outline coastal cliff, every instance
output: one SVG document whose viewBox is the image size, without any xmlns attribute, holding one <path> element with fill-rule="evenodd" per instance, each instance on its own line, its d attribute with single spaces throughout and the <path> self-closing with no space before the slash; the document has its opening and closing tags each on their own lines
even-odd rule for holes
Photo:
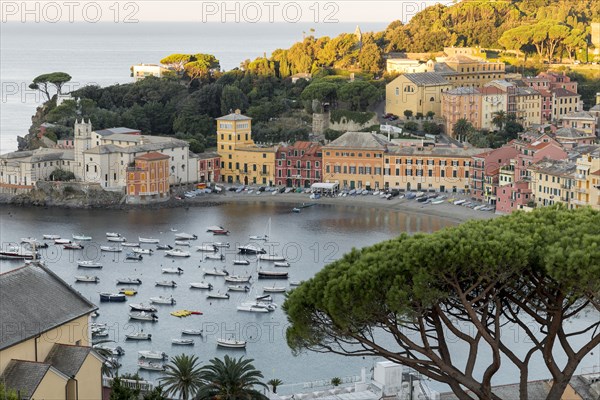
<svg viewBox="0 0 600 400">
<path fill-rule="evenodd" d="M 46 206 L 70 208 L 105 208 L 118 206 L 123 202 L 124 194 L 120 191 L 116 192 L 106 191 L 96 185 L 85 185 L 74 183 L 42 182 L 38 182 L 35 188 L 26 193 L 16 194 L 0 194 L 0 203 L 17 205 L 22 206 Z"/>
</svg>

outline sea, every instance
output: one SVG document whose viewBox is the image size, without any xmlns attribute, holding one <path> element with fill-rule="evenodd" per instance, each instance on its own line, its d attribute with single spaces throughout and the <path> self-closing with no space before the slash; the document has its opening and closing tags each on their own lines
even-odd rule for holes
<svg viewBox="0 0 600 400">
<path fill-rule="evenodd" d="M 144 379 L 156 382 L 160 373 L 137 370 L 138 350 L 164 351 L 170 356 L 186 353 L 197 355 L 202 363 L 226 355 L 251 358 L 267 379 L 280 378 L 284 383 L 280 390 L 282 394 L 326 390 L 332 377 L 340 377 L 346 382 L 354 381 L 364 368 L 369 377 L 376 362 L 385 360 L 375 357 L 354 357 L 306 352 L 294 355 L 287 344 L 285 336 L 288 321 L 281 307 L 286 295 L 273 293 L 273 301 L 280 307 L 271 313 L 261 314 L 237 311 L 237 306 L 262 295 L 265 287 L 280 286 L 291 289 L 290 282 L 307 280 L 328 264 L 340 258 L 354 248 L 360 248 L 393 238 L 402 233 L 433 232 L 456 224 L 451 220 L 424 214 L 411 214 L 380 207 L 357 206 L 350 197 L 335 205 L 318 204 L 292 213 L 294 205 L 309 201 L 305 194 L 284 194 L 292 204 L 271 201 L 272 194 L 245 194 L 247 201 L 226 203 L 217 206 L 162 209 L 105 210 L 25 208 L 6 206 L 0 207 L 0 240 L 4 248 L 24 237 L 42 238 L 43 234 L 55 234 L 67 239 L 77 234 L 91 236 L 92 241 L 82 242 L 84 250 L 65 250 L 49 241 L 48 249 L 40 249 L 43 258 L 50 269 L 99 307 L 99 315 L 95 322 L 107 324 L 109 345 L 122 347 L 126 352 L 120 359 L 119 374 L 139 372 Z M 106 239 L 106 232 L 118 232 L 130 242 L 137 242 L 140 237 L 160 239 L 160 243 L 174 246 L 176 232 L 194 234 L 199 237 L 182 250 L 191 252 L 191 257 L 172 259 L 150 244 L 141 244 L 145 248 L 154 249 L 153 255 L 144 255 L 142 261 L 125 261 L 126 246 L 121 253 L 101 252 L 99 246 L 116 246 Z M 207 291 L 190 288 L 190 283 L 204 281 L 213 284 L 213 292 L 227 293 L 227 284 L 222 277 L 203 276 L 203 271 L 215 269 L 227 269 L 230 274 L 251 276 L 248 292 L 232 292 L 228 300 L 207 300 Z M 237 247 L 251 242 L 288 259 L 290 267 L 275 267 L 273 263 L 247 257 L 250 265 L 233 265 L 233 260 L 239 258 Z M 130 320 L 128 303 L 148 303 L 151 297 L 173 295 L 176 305 L 157 305 L 158 322 L 138 322 Z M 118 292 L 117 279 L 126 277 L 142 279 L 142 284 L 134 288 L 139 292 L 124 303 L 99 302 L 99 292 Z M 519 355 L 531 345 L 517 327 L 507 325 L 503 333 Z M 225 260 L 209 260 L 194 247 L 214 241 L 227 242 L 231 247 L 220 250 Z M 518 373 L 505 359 L 493 384 L 505 384 L 518 382 Z M 182 338 L 181 329 L 203 329 L 205 335 L 195 338 L 194 346 L 177 346 L 170 343 L 173 338 Z M 598 312 L 584 312 L 566 326 L 567 331 L 578 330 L 599 318 Z M 466 363 L 467 349 L 449 335 L 448 340 L 456 366 Z M 221 349 L 216 344 L 217 338 L 233 338 L 247 341 L 246 350 Z M 257 279 L 257 269 L 287 271 L 289 280 Z M 580 365 L 576 373 L 589 372 L 598 364 L 598 351 L 594 350 Z M 545 368 L 535 368 L 542 361 L 534 357 L 530 369 L 530 380 L 548 378 Z M 153 335 L 151 342 L 126 340 L 125 335 L 143 330 Z M 104 266 L 100 269 L 78 268 L 77 261 L 94 259 Z M 213 236 L 206 228 L 216 224 L 230 231 L 230 236 Z M 0 273 L 23 265 L 18 261 L 0 260 Z M 80 283 L 75 281 L 75 275 L 97 275 L 100 283 Z M 203 313 L 179 319 L 169 313 L 184 309 Z M 444 385 L 424 379 L 423 384 L 437 391 L 447 391 Z M 177 288 L 155 287 L 155 281 L 175 280 Z M 392 349 L 397 348 L 388 336 L 382 335 L 378 342 Z M 268 242 L 250 241 L 250 235 L 263 235 L 269 231 Z M 184 270 L 181 275 L 163 274 L 162 268 L 177 268 Z M 482 346 L 481 357 L 486 362 L 491 357 Z M 558 363 L 564 362 L 564 354 L 556 353 Z M 484 364 L 478 364 L 477 372 L 484 373 Z M 459 323 L 459 327 L 468 328 L 466 324 Z M 582 344 L 572 340 L 575 347 Z"/>
<path fill-rule="evenodd" d="M 0 24 L 0 153 L 17 150 L 17 137 L 26 135 L 31 124 L 31 117 L 44 99 L 39 92 L 28 89 L 32 79 L 41 74 L 56 71 L 68 72 L 72 77 L 72 81 L 64 87 L 63 93 L 91 84 L 103 86 L 131 83 L 130 66 L 140 63 L 159 63 L 160 59 L 172 53 L 212 53 L 219 59 L 223 71 L 239 67 L 244 60 L 271 54 L 275 49 L 288 48 L 308 35 L 333 37 L 345 32 L 353 32 L 358 24 L 363 32 L 383 30 L 387 24 L 374 22 L 306 23 L 258 23 L 142 22 L 133 24 L 102 22 L 93 24 L 84 22 L 36 23 L 9 22 Z"/>
</svg>

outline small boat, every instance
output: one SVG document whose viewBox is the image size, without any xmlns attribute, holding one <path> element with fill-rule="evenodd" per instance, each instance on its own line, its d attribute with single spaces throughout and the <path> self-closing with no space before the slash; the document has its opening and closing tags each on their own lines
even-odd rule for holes
<svg viewBox="0 0 600 400">
<path fill-rule="evenodd" d="M 77 235 L 72 235 L 72 239 L 74 240 L 85 241 L 91 241 L 92 239 L 92 237 L 90 236 L 88 236 L 81 234 Z"/>
<path fill-rule="evenodd" d="M 38 254 L 21 248 L 15 247 L 10 247 L 5 251 L 0 251 L 0 258 L 7 259 L 33 260 Z"/>
<path fill-rule="evenodd" d="M 130 253 L 126 253 L 126 260 L 135 260 L 139 261 L 143 260 L 143 256 L 140 254 L 139 254 L 132 252 L 128 252 Z"/>
<path fill-rule="evenodd" d="M 183 274 L 184 270 L 182 268 L 178 267 L 174 268 L 163 268 L 162 271 L 163 274 Z"/>
<path fill-rule="evenodd" d="M 113 347 L 107 346 L 100 344 L 98 344 L 93 346 L 94 349 L 100 349 L 105 351 L 111 354 L 111 355 L 119 357 L 124 355 L 125 354 L 125 350 L 120 346 Z"/>
<path fill-rule="evenodd" d="M 179 231 L 175 228 L 170 228 L 170 231 L 172 232 L 176 232 Z"/>
<path fill-rule="evenodd" d="M 208 244 L 204 245 L 196 246 L 197 251 L 206 252 L 215 252 L 217 251 L 217 247 L 212 244 Z"/>
<path fill-rule="evenodd" d="M 215 276 L 227 276 L 229 275 L 228 271 L 224 270 L 218 270 L 215 266 L 215 268 L 211 270 L 203 269 L 203 273 L 204 275 Z"/>
<path fill-rule="evenodd" d="M 173 247 L 169 245 L 165 245 L 157 244 L 156 246 L 157 250 L 172 250 L 173 248 Z"/>
<path fill-rule="evenodd" d="M 211 233 L 213 233 L 213 235 L 222 235 L 224 236 L 229 235 L 230 232 L 227 230 L 215 230 Z"/>
<path fill-rule="evenodd" d="M 80 250 L 84 248 L 80 243 L 74 242 L 72 243 L 64 244 L 63 247 L 64 249 L 69 250 Z"/>
<path fill-rule="evenodd" d="M 189 247 L 191 246 L 189 242 L 189 241 L 180 240 L 176 240 L 175 243 L 175 245 L 180 246 L 185 246 Z"/>
<path fill-rule="evenodd" d="M 106 246 L 100 246 L 100 250 L 106 252 L 121 252 L 123 251 L 120 247 Z"/>
<path fill-rule="evenodd" d="M 109 333 L 107 329 L 103 328 L 99 328 L 95 329 L 92 329 L 91 332 L 94 339 L 106 337 L 110 336 L 109 335 Z"/>
<path fill-rule="evenodd" d="M 122 237 L 108 237 L 107 240 L 109 242 L 126 242 L 127 240 L 126 238 Z"/>
<path fill-rule="evenodd" d="M 176 282 L 172 281 L 157 281 L 155 284 L 155 286 L 169 287 L 173 287 L 173 288 L 177 286 Z"/>
<path fill-rule="evenodd" d="M 245 304 L 240 304 L 237 308 L 238 311 L 248 312 L 263 313 L 268 313 L 269 311 L 268 309 L 263 307 L 257 306 L 254 304 L 243 303 Z"/>
<path fill-rule="evenodd" d="M 240 341 L 232 339 L 224 339 L 220 338 L 222 339 L 217 339 L 217 345 L 221 347 L 234 348 L 245 348 L 246 346 L 246 341 Z"/>
<path fill-rule="evenodd" d="M 287 279 L 288 277 L 288 272 L 270 271 L 263 271 L 259 270 L 258 273 L 258 278 L 261 279 Z"/>
<path fill-rule="evenodd" d="M 59 239 L 55 239 L 54 242 L 56 244 L 70 244 L 71 242 L 71 240 L 69 239 L 65 239 L 57 238 Z"/>
<path fill-rule="evenodd" d="M 150 238 L 146 238 L 138 237 L 138 241 L 141 243 L 149 243 L 156 244 L 160 242 L 160 239 Z"/>
<path fill-rule="evenodd" d="M 103 292 L 99 294 L 100 296 L 100 301 L 103 302 L 125 302 L 126 300 L 126 295 L 121 293 L 113 293 Z"/>
<path fill-rule="evenodd" d="M 141 369 L 151 371 L 164 371 L 166 370 L 166 366 L 160 363 L 140 361 L 139 360 L 137 364 L 139 369 Z"/>
<path fill-rule="evenodd" d="M 226 257 L 222 254 L 207 254 L 205 257 L 205 259 L 214 260 L 224 260 L 225 258 Z"/>
<path fill-rule="evenodd" d="M 138 293 L 136 289 L 132 288 L 120 288 L 119 291 L 119 293 L 124 294 L 127 296 L 133 296 L 137 294 Z"/>
<path fill-rule="evenodd" d="M 166 297 L 164 296 L 159 296 L 155 297 L 151 297 L 150 299 L 151 303 L 158 304 L 176 305 L 176 300 L 171 296 Z"/>
<path fill-rule="evenodd" d="M 138 352 L 139 357 L 147 359 L 156 359 L 160 360 L 167 359 L 168 355 L 164 352 L 160 351 L 143 350 L 139 351 Z"/>
<path fill-rule="evenodd" d="M 246 283 L 250 281 L 251 277 L 250 275 L 246 276 L 232 275 L 231 276 L 227 276 L 225 277 L 225 281 L 231 283 Z"/>
<path fill-rule="evenodd" d="M 98 311 L 94 311 L 93 313 L 92 311 L 91 318 L 95 318 L 94 319 L 99 317 L 99 315 L 100 315 Z"/>
<path fill-rule="evenodd" d="M 189 257 L 192 255 L 188 252 L 186 252 L 179 249 L 174 249 L 166 251 L 165 250 L 165 254 L 166 256 L 175 257 Z"/>
<path fill-rule="evenodd" d="M 141 279 L 137 278 L 132 278 L 128 277 L 126 278 L 118 278 L 117 280 L 117 284 L 123 284 L 138 285 L 142 284 L 142 283 Z"/>
<path fill-rule="evenodd" d="M 248 237 L 250 238 L 248 239 L 253 240 L 262 241 L 266 241 L 268 240 L 268 236 L 266 235 L 252 235 Z"/>
<path fill-rule="evenodd" d="M 177 345 L 194 345 L 194 340 L 192 339 L 183 339 L 176 338 L 172 339 L 172 344 Z"/>
<path fill-rule="evenodd" d="M 251 245 L 253 244 L 247 244 L 249 245 L 238 246 L 238 252 L 241 254 L 265 254 L 266 252 L 267 251 L 257 246 Z"/>
<path fill-rule="evenodd" d="M 126 247 L 139 247 L 140 245 L 140 243 L 136 242 L 125 242 L 121 243 L 121 246 Z"/>
<path fill-rule="evenodd" d="M 197 235 L 193 234 L 183 233 L 177 233 L 179 234 L 175 234 L 175 239 L 178 240 L 195 240 L 198 238 Z"/>
<path fill-rule="evenodd" d="M 96 276 L 90 276 L 84 275 L 86 276 L 75 276 L 75 281 L 77 282 L 94 283 L 98 283 L 100 280 L 100 278 Z"/>
<path fill-rule="evenodd" d="M 247 260 L 234 260 L 233 263 L 235 265 L 248 265 L 251 263 Z"/>
<path fill-rule="evenodd" d="M 263 287 L 264 294 L 265 293 L 283 293 L 286 291 L 286 287 L 279 287 L 274 286 L 270 287 Z"/>
<path fill-rule="evenodd" d="M 273 254 L 261 254 L 256 257 L 260 260 L 265 261 L 285 261 L 285 257 L 279 255 Z"/>
<path fill-rule="evenodd" d="M 154 322 L 158 321 L 158 316 L 154 313 L 148 313 L 144 311 L 137 311 L 135 312 L 130 312 L 129 314 L 129 318 L 131 319 L 143 321 L 149 321 Z"/>
<path fill-rule="evenodd" d="M 148 255 L 152 255 L 153 251 L 152 249 L 146 249 L 138 247 L 134 248 L 132 248 L 133 253 L 140 254 Z"/>
<path fill-rule="evenodd" d="M 239 307 L 245 308 L 241 310 L 239 308 L 237 309 L 241 311 L 258 312 L 271 312 L 276 310 L 277 306 L 278 305 L 268 302 L 255 301 L 257 302 L 249 302 L 241 303 Z"/>
<path fill-rule="evenodd" d="M 193 312 L 189 310 L 177 310 L 170 313 L 173 316 L 175 316 L 179 318 L 191 316 Z"/>
<path fill-rule="evenodd" d="M 305 281 L 289 281 L 289 285 L 292 286 L 298 286 L 304 282 Z"/>
<path fill-rule="evenodd" d="M 286 261 L 276 261 L 278 262 L 274 262 L 274 266 L 277 267 L 290 267 L 290 263 Z"/>
<path fill-rule="evenodd" d="M 137 333 L 131 334 L 127 334 L 125 335 L 126 339 L 133 340 L 151 340 L 152 336 L 151 334 L 150 334 L 142 331 Z"/>
<path fill-rule="evenodd" d="M 184 329 L 180 332 L 184 335 L 187 335 L 200 336 L 203 334 L 203 330 L 201 329 Z"/>
<path fill-rule="evenodd" d="M 119 237 L 122 236 L 118 233 L 112 232 L 107 232 L 106 235 L 107 239 L 109 237 Z"/>
<path fill-rule="evenodd" d="M 300 213 L 301 211 L 301 209 L 296 207 L 295 206 L 292 210 L 292 212 L 296 213 Z"/>
<path fill-rule="evenodd" d="M 201 289 L 211 290 L 213 289 L 213 285 L 209 283 L 203 282 L 193 282 L 195 283 L 190 283 L 190 287 L 192 288 Z"/>
<path fill-rule="evenodd" d="M 461 199 L 454 201 L 454 203 L 452 204 L 456 205 L 460 205 L 466 202 L 466 200 L 462 199 Z"/>
<path fill-rule="evenodd" d="M 52 234 L 45 234 L 42 236 L 44 240 L 55 240 L 60 239 L 60 235 Z"/>
<path fill-rule="evenodd" d="M 94 261 L 78 261 L 77 263 L 79 267 L 86 268 L 102 268 L 102 264 L 98 262 Z"/>
<path fill-rule="evenodd" d="M 116 369 L 122 366 L 122 365 L 118 360 L 117 358 L 113 357 L 107 357 L 104 362 L 104 364 L 107 368 L 112 369 Z"/>
<path fill-rule="evenodd" d="M 243 285 L 228 285 L 228 291 L 246 292 L 250 290 L 251 289 L 247 286 Z"/>
<path fill-rule="evenodd" d="M 229 248 L 230 246 L 231 245 L 227 242 L 213 242 L 209 244 L 217 248 Z"/>
<path fill-rule="evenodd" d="M 262 295 L 256 296 L 256 300 L 258 301 L 265 302 L 272 302 L 272 296 L 267 294 L 268 295 Z"/>
<path fill-rule="evenodd" d="M 435 205 L 439 204 L 444 203 L 444 200 L 442 199 L 438 200 L 435 200 L 430 203 Z"/>
<path fill-rule="evenodd" d="M 132 311 L 142 311 L 152 313 L 158 311 L 155 307 L 151 305 L 147 305 L 143 303 L 130 303 L 129 306 L 130 307 Z"/>
<path fill-rule="evenodd" d="M 231 296 L 227 293 L 223 293 L 217 292 L 218 293 L 209 294 L 207 295 L 207 299 L 229 299 L 230 297 Z"/>
<path fill-rule="evenodd" d="M 211 232 L 224 230 L 224 228 L 220 226 L 210 226 L 208 227 L 207 228 L 207 232 Z"/>
<path fill-rule="evenodd" d="M 41 244 L 36 238 L 28 237 L 26 238 L 22 238 L 20 239 L 21 243 L 25 243 L 30 245 L 33 246 L 35 245 L 37 247 L 41 246 Z"/>
</svg>

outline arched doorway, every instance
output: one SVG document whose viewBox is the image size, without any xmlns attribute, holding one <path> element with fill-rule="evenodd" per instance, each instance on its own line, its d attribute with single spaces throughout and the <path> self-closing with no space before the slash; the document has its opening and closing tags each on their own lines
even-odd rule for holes
<svg viewBox="0 0 600 400">
<path fill-rule="evenodd" d="M 248 178 L 246 175 L 244 178 L 244 185 L 248 185 Z"/>
</svg>

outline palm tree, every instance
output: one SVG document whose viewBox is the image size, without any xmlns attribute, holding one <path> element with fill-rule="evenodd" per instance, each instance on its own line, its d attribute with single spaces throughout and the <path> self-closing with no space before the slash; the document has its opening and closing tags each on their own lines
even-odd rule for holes
<svg viewBox="0 0 600 400">
<path fill-rule="evenodd" d="M 266 383 L 272 387 L 272 391 L 273 393 L 277 393 L 277 387 L 281 385 L 283 382 L 279 379 L 275 378 L 270 380 Z"/>
<path fill-rule="evenodd" d="M 472 130 L 473 128 L 472 124 L 466 119 L 465 118 L 461 118 L 454 124 L 453 129 L 453 136 L 459 140 L 463 140 L 467 136 L 468 132 Z"/>
<path fill-rule="evenodd" d="M 161 385 L 164 385 L 164 394 L 168 396 L 172 394 L 179 393 L 179 399 L 187 400 L 193 397 L 199 389 L 202 381 L 200 369 L 198 365 L 198 357 L 184 354 L 173 357 L 172 362 L 167 365 L 164 373 L 164 377 L 160 378 Z"/>
<path fill-rule="evenodd" d="M 507 120 L 507 116 L 505 112 L 501 110 L 493 113 L 492 124 L 497 127 L 498 127 L 499 130 L 502 130 L 504 125 L 505 124 Z"/>
<path fill-rule="evenodd" d="M 209 364 L 201 367 L 202 383 L 196 397 L 197 400 L 210 400 L 214 399 L 225 400 L 267 400 L 268 398 L 260 392 L 253 388 L 256 386 L 267 388 L 266 384 L 262 383 L 259 379 L 263 377 L 262 373 L 256 369 L 252 363 L 254 359 L 244 359 L 244 357 L 237 359 L 225 355 L 224 360 L 215 358 L 209 361 Z"/>
</svg>

